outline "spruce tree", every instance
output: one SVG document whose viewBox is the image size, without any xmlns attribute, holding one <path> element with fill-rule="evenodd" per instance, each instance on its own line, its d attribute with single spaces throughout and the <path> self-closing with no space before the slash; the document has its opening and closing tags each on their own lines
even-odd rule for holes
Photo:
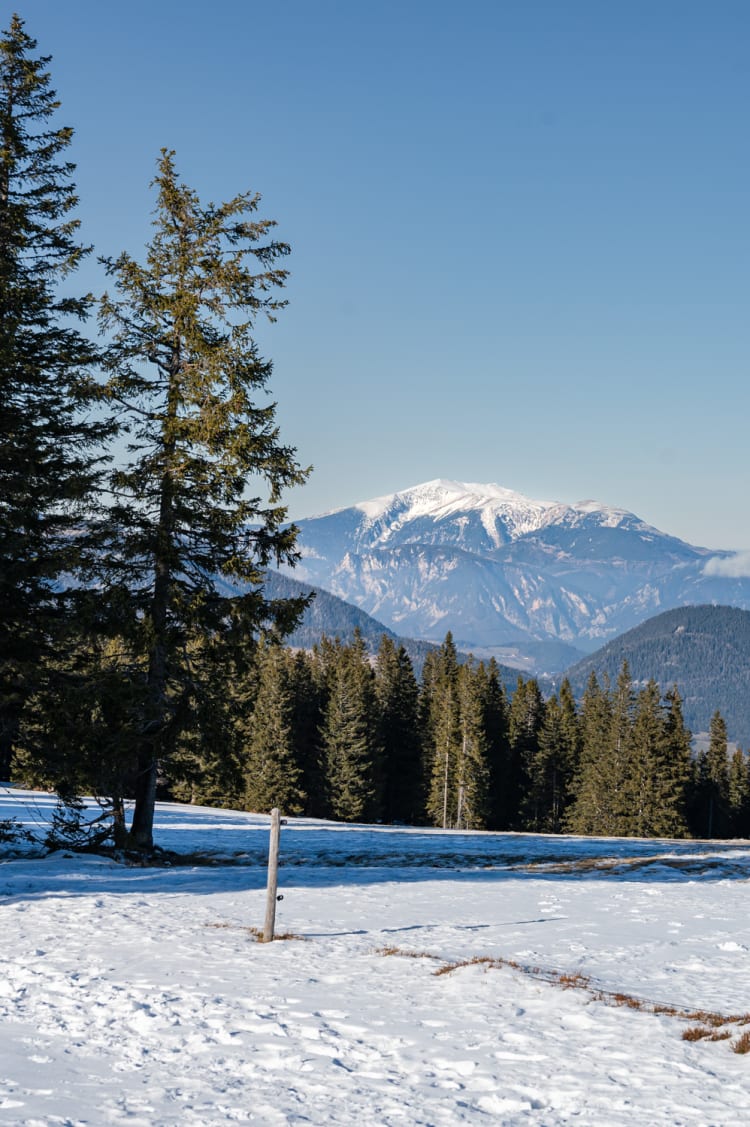
<svg viewBox="0 0 750 1127">
<path fill-rule="evenodd" d="M 148 668 L 139 721 L 138 784 L 129 844 L 145 852 L 153 847 L 153 815 L 159 762 L 169 762 L 187 700 L 197 690 L 190 663 L 190 640 L 206 634 L 217 640 L 251 638 L 265 628 L 283 632 L 294 624 L 305 600 L 268 601 L 263 594 L 264 569 L 271 563 L 295 563 L 295 527 L 285 527 L 281 491 L 306 479 L 292 449 L 281 444 L 273 404 L 266 398 L 272 363 L 262 358 L 253 334 L 258 316 L 273 317 L 283 303 L 276 295 L 287 274 L 277 263 L 290 249 L 272 237 L 273 222 L 255 217 L 260 197 L 244 193 L 223 204 L 202 204 L 196 193 L 178 181 L 172 153 L 164 150 L 157 165 L 154 233 L 142 265 L 125 253 L 105 262 L 115 290 L 101 301 L 101 324 L 110 337 L 106 358 L 109 396 L 117 403 L 130 440 L 127 462 L 113 475 L 110 535 L 105 562 L 107 589 L 136 608 Z"/>
<path fill-rule="evenodd" d="M 489 810 L 489 793 L 490 777 L 483 694 L 484 671 L 475 669 L 469 661 L 459 668 L 457 682 L 460 744 L 458 750 L 456 768 L 456 802 L 454 824 L 457 829 L 486 829 Z"/>
<path fill-rule="evenodd" d="M 573 783 L 574 798 L 566 817 L 566 827 L 570 832 L 578 834 L 604 834 L 613 833 L 609 791 L 610 733 L 612 722 L 612 705 L 607 690 L 600 685 L 594 672 L 590 676 L 581 702 L 580 715 L 580 730 L 581 746 L 578 767 Z"/>
<path fill-rule="evenodd" d="M 515 805 L 514 820 L 515 828 L 536 828 L 538 815 L 538 796 L 534 793 L 532 782 L 535 771 L 535 762 L 539 753 L 539 739 L 544 718 L 545 705 L 538 682 L 533 678 L 525 681 L 519 676 L 516 689 L 512 697 L 509 710 L 509 739 L 511 758 L 512 787 L 515 794 Z"/>
<path fill-rule="evenodd" d="M 708 749 L 699 755 L 697 766 L 697 785 L 696 806 L 694 812 L 694 831 L 698 836 L 712 838 L 725 838 L 730 832 L 728 741 L 726 725 L 721 713 L 716 710 L 710 721 Z"/>
<path fill-rule="evenodd" d="M 361 637 L 358 633 L 352 646 L 339 646 L 329 676 L 329 695 L 321 730 L 321 744 L 325 765 L 329 812 L 335 819 L 348 822 L 376 820 L 380 815 L 379 783 L 381 778 L 377 706 L 372 673 Z"/>
<path fill-rule="evenodd" d="M 324 817 L 326 813 L 325 773 L 319 735 L 327 697 L 324 679 L 320 675 L 316 658 L 300 650 L 294 656 L 291 672 L 291 684 L 293 699 L 292 723 L 294 748 L 301 771 L 301 785 L 305 798 L 304 814 L 314 817 Z"/>
<path fill-rule="evenodd" d="M 567 679 L 561 686 L 559 697 L 554 694 L 546 703 L 538 743 L 538 752 L 533 761 L 531 771 L 529 804 L 535 816 L 529 827 L 537 831 L 557 833 L 561 831 L 571 796 L 572 782 L 577 765 L 579 736 L 575 702 Z"/>
<path fill-rule="evenodd" d="M 244 804 L 246 809 L 266 813 L 276 806 L 286 814 L 298 814 L 303 811 L 306 797 L 302 788 L 302 770 L 294 743 L 294 695 L 292 681 L 292 658 L 278 643 L 264 645 L 258 654 L 259 672 L 258 690 L 251 716 L 243 728 L 241 751 L 245 780 Z"/>
<path fill-rule="evenodd" d="M 422 713 L 424 726 L 424 759 L 427 784 L 427 814 L 431 825 L 447 828 L 454 826 L 458 800 L 457 766 L 461 743 L 458 680 L 459 669 L 456 649 L 449 631 L 440 649 L 425 667 L 423 679 Z"/>
<path fill-rule="evenodd" d="M 664 694 L 663 727 L 659 750 L 660 766 L 660 808 L 658 833 L 673 837 L 685 837 L 688 833 L 688 807 L 693 771 L 691 752 L 692 736 L 684 722 L 681 698 L 676 684 Z"/>
<path fill-rule="evenodd" d="M 750 835 L 750 765 L 748 757 L 739 746 L 732 755 L 729 766 L 728 781 L 728 800 L 730 817 L 731 836 L 746 838 Z"/>
<path fill-rule="evenodd" d="M 66 598 L 56 593 L 62 575 L 80 572 L 85 564 L 87 538 L 81 535 L 98 480 L 97 446 L 109 431 L 107 423 L 92 421 L 87 412 L 98 393 L 90 375 L 97 351 L 75 325 L 89 313 L 90 297 L 63 295 L 59 284 L 76 268 L 89 250 L 77 241 L 79 222 L 72 216 L 78 201 L 72 180 L 74 166 L 66 157 L 73 130 L 55 123 L 59 105 L 48 74 L 49 56 L 36 55 L 37 44 L 15 15 L 0 37 L 0 778 L 8 778 L 10 756 L 24 702 L 40 688 L 41 677 L 57 648 Z"/>
<path fill-rule="evenodd" d="M 422 792 L 421 747 L 419 728 L 419 693 L 411 661 L 403 646 L 396 647 L 391 638 L 384 634 L 378 651 L 375 669 L 375 689 L 378 702 L 380 743 L 382 752 L 383 792 L 383 821 L 415 823 L 422 818 L 424 799 Z"/>
<path fill-rule="evenodd" d="M 489 774 L 488 789 L 488 829 L 506 829 L 510 823 L 510 750 L 508 736 L 508 704 L 496 661 L 493 657 L 484 670 L 483 704 L 484 708 L 484 727 L 487 744 L 487 754 Z"/>
</svg>

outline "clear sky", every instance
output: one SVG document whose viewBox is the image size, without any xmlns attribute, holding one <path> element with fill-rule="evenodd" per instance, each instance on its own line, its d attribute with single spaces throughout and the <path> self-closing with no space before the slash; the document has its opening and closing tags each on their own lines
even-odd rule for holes
<svg viewBox="0 0 750 1127">
<path fill-rule="evenodd" d="M 250 188 L 263 194 L 262 212 L 293 247 L 288 309 L 258 336 L 275 365 L 272 387 L 283 436 L 315 470 L 307 486 L 288 495 L 291 515 L 301 517 L 439 477 L 500 484 L 536 498 L 570 501 L 591 498 L 630 509 L 664 530 L 709 547 L 750 548 L 748 423 L 750 418 L 750 4 L 745 0 L 341 0 L 127 0 L 20 0 L 17 9 L 43 53 L 53 54 L 52 76 L 63 105 L 60 121 L 73 125 L 84 236 L 102 254 L 139 253 L 148 235 L 152 195 L 148 187 L 161 146 L 176 149 L 178 170 L 205 199 L 220 200 Z M 81 281 L 98 292 L 106 284 L 91 260 Z"/>
</svg>

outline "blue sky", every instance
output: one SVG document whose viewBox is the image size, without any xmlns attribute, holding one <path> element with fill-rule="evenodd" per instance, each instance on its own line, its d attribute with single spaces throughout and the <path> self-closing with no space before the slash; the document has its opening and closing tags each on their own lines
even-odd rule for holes
<svg viewBox="0 0 750 1127">
<path fill-rule="evenodd" d="M 745 0 L 463 0 L 378 0 L 233 0 L 134 0 L 116 5 L 94 0 L 30 0 L 17 8 L 42 53 L 49 53 L 64 120 L 76 129 L 74 148 L 85 238 L 102 254 L 139 253 L 149 233 L 150 182 L 160 147 L 175 148 L 179 172 L 208 200 L 253 188 L 293 249 L 287 311 L 258 337 L 275 366 L 272 388 L 283 436 L 315 470 L 308 485 L 288 495 L 291 515 L 300 517 L 438 477 L 495 482 L 539 498 L 572 501 L 591 497 L 632 510 L 664 530 L 710 547 L 750 548 L 747 432 L 750 413 L 750 145 L 750 7 Z M 99 292 L 105 283 L 91 260 L 81 282 Z"/>
</svg>

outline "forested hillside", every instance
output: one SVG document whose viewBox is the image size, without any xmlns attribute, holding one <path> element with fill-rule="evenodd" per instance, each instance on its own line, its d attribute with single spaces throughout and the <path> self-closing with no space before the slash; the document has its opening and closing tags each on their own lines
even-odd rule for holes
<svg viewBox="0 0 750 1127">
<path fill-rule="evenodd" d="M 732 607 L 703 605 L 672 609 L 652 618 L 610 642 L 601 649 L 572 666 L 566 674 L 577 693 L 582 691 L 591 672 L 614 681 L 623 661 L 627 661 L 634 681 L 642 684 L 653 678 L 664 691 L 676 683 L 682 697 L 686 723 L 695 732 L 707 732 L 713 712 L 718 709 L 725 719 L 730 739 L 745 747 L 750 746 L 750 612 Z"/>
</svg>

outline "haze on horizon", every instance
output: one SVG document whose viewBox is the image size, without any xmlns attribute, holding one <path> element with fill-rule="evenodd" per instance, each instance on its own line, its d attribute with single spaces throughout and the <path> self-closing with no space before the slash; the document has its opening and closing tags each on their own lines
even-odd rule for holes
<svg viewBox="0 0 750 1127">
<path fill-rule="evenodd" d="M 132 0 L 129 5 L 31 0 L 17 8 L 50 64 L 64 122 L 73 126 L 83 236 L 101 255 L 138 254 L 149 234 L 150 182 L 160 147 L 175 148 L 179 172 L 202 196 L 219 200 L 246 188 L 263 194 L 262 214 L 279 220 L 278 235 L 291 243 L 289 305 L 275 326 L 259 326 L 260 347 L 276 364 L 272 384 L 283 439 L 316 468 L 306 487 L 288 495 L 290 515 L 297 519 L 441 478 L 498 484 L 532 497 L 568 502 L 589 498 L 631 511 L 663 531 L 709 548 L 750 549 L 746 431 L 750 408 L 748 298 L 750 156 L 745 141 L 750 72 L 746 56 L 750 9 L 743 0 L 712 6 L 693 0 L 602 5 L 594 0 L 472 0 L 461 6 L 438 0 L 385 1 L 373 8 L 327 0 L 269 5 Z M 106 284 L 93 254 L 75 282 L 98 293 Z"/>
</svg>

